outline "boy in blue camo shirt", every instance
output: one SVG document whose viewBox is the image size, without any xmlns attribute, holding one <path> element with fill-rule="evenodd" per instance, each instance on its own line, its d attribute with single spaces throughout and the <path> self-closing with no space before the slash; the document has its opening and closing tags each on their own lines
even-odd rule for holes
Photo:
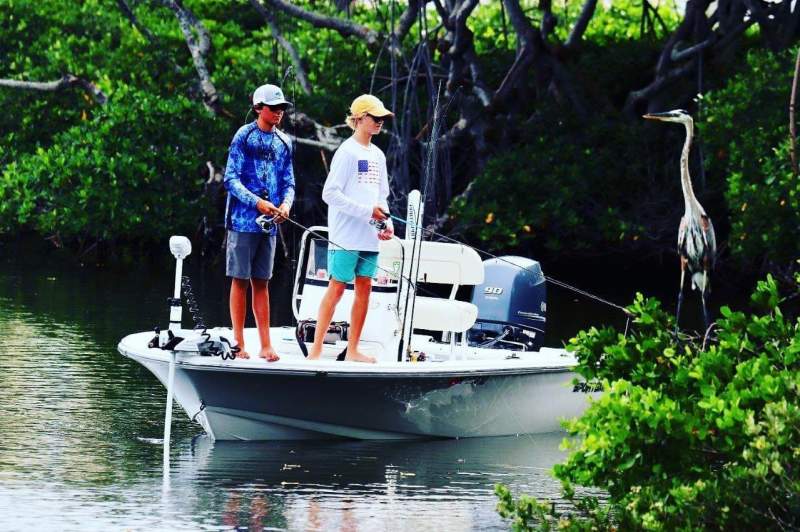
<svg viewBox="0 0 800 532">
<path fill-rule="evenodd" d="M 276 128 L 290 104 L 279 87 L 267 84 L 259 87 L 253 95 L 252 102 L 256 120 L 241 127 L 232 139 L 223 183 L 228 193 L 225 222 L 227 231 L 226 274 L 232 278 L 230 297 L 230 311 L 234 337 L 240 349 L 238 357 L 249 358 L 244 341 L 244 330 L 248 286 L 252 287 L 252 306 L 261 345 L 259 356 L 270 362 L 280 359 L 271 345 L 268 282 L 272 275 L 276 241 L 274 224 L 266 234 L 255 221 L 259 214 L 274 216 L 277 223 L 288 218 L 294 195 L 295 184 L 292 165 L 292 151 L 290 138 Z"/>
</svg>

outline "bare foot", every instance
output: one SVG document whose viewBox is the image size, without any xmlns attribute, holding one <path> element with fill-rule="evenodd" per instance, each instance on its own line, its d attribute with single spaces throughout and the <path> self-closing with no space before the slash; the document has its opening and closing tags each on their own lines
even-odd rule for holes
<svg viewBox="0 0 800 532">
<path fill-rule="evenodd" d="M 308 353 L 307 360 L 319 360 L 321 356 L 321 352 L 319 352 L 315 353 L 312 351 Z"/>
<path fill-rule="evenodd" d="M 259 358 L 264 358 L 268 362 L 274 362 L 279 360 L 279 357 L 272 347 L 262 347 L 262 348 L 259 354 Z"/>
<path fill-rule="evenodd" d="M 241 346 L 239 350 L 236 354 L 236 358 L 245 359 L 249 359 L 250 357 L 248 352 L 243 348 L 243 344 L 239 344 L 239 346 Z"/>
<path fill-rule="evenodd" d="M 350 361 L 368 363 L 377 363 L 375 358 L 361 353 L 357 351 L 353 352 L 352 353 L 349 349 L 345 357 L 345 361 Z"/>
</svg>

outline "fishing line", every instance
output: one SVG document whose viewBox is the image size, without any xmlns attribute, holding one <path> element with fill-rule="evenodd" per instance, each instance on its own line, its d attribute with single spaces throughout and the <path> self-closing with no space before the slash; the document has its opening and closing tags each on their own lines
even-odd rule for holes
<svg viewBox="0 0 800 532">
<path fill-rule="evenodd" d="M 610 301 L 564 282 L 543 274 L 544 279 L 555 285 L 572 291 L 578 294 L 588 298 L 610 306 L 623 312 L 630 320 L 631 314 L 626 308 Z M 438 237 L 452 243 L 460 244 L 477 252 L 513 266 L 520 269 L 536 275 L 537 273 L 523 266 L 518 265 L 508 260 L 476 247 L 457 240 L 453 238 L 424 227 L 418 226 L 414 228 Z M 410 226 L 406 220 L 390 214 L 391 218 Z M 626 323 L 626 334 L 629 326 Z"/>
<path fill-rule="evenodd" d="M 307 232 L 313 236 L 326 242 L 334 246 L 340 250 L 360 258 L 361 257 L 357 251 L 349 250 L 344 248 L 332 240 L 309 228 L 287 216 L 286 220 Z M 398 273 L 387 269 L 379 265 L 377 261 L 361 258 L 365 262 L 374 266 L 379 270 L 386 273 L 391 277 L 397 276 L 398 281 L 407 281 L 416 291 L 417 284 L 408 277 L 402 274 L 402 271 Z M 438 295 L 423 288 L 422 291 L 427 295 L 434 296 Z M 403 261 L 405 257 L 405 250 L 401 243 L 401 247 L 403 254 Z M 397 237 L 393 236 L 394 239 L 401 240 Z"/>
<path fill-rule="evenodd" d="M 424 174 L 425 178 L 425 184 L 420 204 L 420 208 L 417 209 L 415 223 L 418 228 L 424 220 L 422 219 L 428 191 L 430 184 L 435 178 L 437 155 L 437 142 L 441 116 L 439 106 L 441 91 L 441 84 L 440 84 L 434 101 L 431 134 L 431 140 L 427 154 Z M 413 272 L 417 249 L 417 236 L 415 233 L 414 244 L 412 247 L 411 260 L 412 276 L 417 277 Z M 413 323 L 413 318 L 415 310 L 416 296 L 411 301 L 411 311 L 407 318 Z M 406 312 L 411 291 L 409 290 L 406 295 L 406 301 L 403 322 L 405 328 Z M 420 234 L 419 240 L 420 246 L 419 252 L 421 255 L 422 238 Z M 407 346 L 410 348 L 410 339 Z"/>
</svg>

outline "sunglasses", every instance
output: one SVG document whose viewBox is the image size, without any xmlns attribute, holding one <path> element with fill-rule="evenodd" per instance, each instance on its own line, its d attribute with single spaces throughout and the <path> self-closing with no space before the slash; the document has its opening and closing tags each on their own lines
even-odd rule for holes
<svg viewBox="0 0 800 532">
<path fill-rule="evenodd" d="M 263 107 L 267 107 L 272 112 L 286 111 L 289 105 L 285 104 L 279 104 L 275 105 L 263 104 Z"/>
<path fill-rule="evenodd" d="M 367 113 L 366 117 L 367 116 L 369 117 L 377 124 L 381 124 L 385 121 L 385 117 L 377 117 Z"/>
</svg>

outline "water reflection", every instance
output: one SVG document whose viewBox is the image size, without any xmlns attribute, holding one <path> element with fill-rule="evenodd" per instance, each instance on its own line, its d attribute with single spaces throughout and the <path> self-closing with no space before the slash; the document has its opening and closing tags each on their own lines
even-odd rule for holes
<svg viewBox="0 0 800 532">
<path fill-rule="evenodd" d="M 197 507 L 194 513 L 202 513 L 205 509 L 220 508 L 220 521 L 225 525 L 246 527 L 275 526 L 293 529 L 332 530 L 418 530 L 422 529 L 457 530 L 504 528 L 495 511 L 494 483 L 502 482 L 522 491 L 538 493 L 542 497 L 558 498 L 558 485 L 547 472 L 563 455 L 557 450 L 563 434 L 535 436 L 413 442 L 308 442 L 264 443 L 212 442 L 205 437 L 196 438 L 179 456 L 171 473 L 171 497 L 182 504 L 200 491 L 197 486 L 214 486 L 199 497 L 194 497 Z"/>
</svg>

